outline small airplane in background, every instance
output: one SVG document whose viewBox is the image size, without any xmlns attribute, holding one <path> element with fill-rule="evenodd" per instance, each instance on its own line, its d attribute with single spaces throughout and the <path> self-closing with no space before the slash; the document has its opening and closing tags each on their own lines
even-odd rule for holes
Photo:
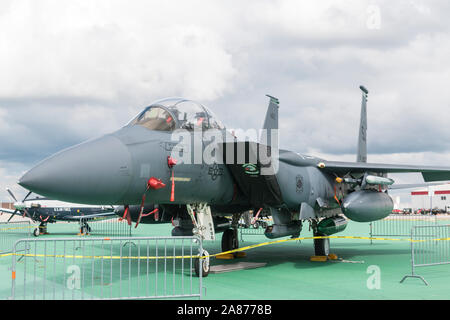
<svg viewBox="0 0 450 320">
<path fill-rule="evenodd" d="M 83 234 L 90 232 L 90 227 L 87 222 L 88 220 L 112 217 L 117 216 L 114 206 L 96 206 L 62 202 L 57 200 L 53 200 L 37 195 L 30 197 L 33 192 L 29 192 L 22 201 L 18 201 L 12 191 L 8 187 L 7 192 L 14 201 L 14 210 L 4 208 L 0 208 L 0 212 L 11 214 L 7 222 L 10 222 L 13 217 L 20 214 L 24 218 L 29 218 L 31 221 L 40 223 L 38 227 L 34 229 L 33 234 L 36 237 L 43 234 L 48 234 L 47 229 L 47 224 L 59 221 L 76 222 L 80 222 L 80 233 Z"/>
</svg>

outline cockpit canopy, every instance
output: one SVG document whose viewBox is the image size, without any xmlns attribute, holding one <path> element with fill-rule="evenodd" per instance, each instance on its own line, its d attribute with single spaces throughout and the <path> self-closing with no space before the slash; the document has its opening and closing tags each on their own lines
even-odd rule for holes
<svg viewBox="0 0 450 320">
<path fill-rule="evenodd" d="M 210 129 L 224 129 L 223 125 L 210 110 L 199 103 L 189 100 L 181 98 L 167 98 L 153 103 L 144 109 L 140 114 L 130 121 L 129 125 L 139 125 L 151 130 L 166 131 L 172 131 L 176 129 L 186 129 L 188 130 L 201 129 L 205 130 Z"/>
</svg>

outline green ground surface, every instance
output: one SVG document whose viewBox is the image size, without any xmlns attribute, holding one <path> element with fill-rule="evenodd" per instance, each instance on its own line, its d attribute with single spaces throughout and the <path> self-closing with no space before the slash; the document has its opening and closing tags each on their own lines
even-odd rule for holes
<svg viewBox="0 0 450 320">
<path fill-rule="evenodd" d="M 404 275 L 411 273 L 411 256 L 410 243 L 406 241 L 375 241 L 371 245 L 369 240 L 351 239 L 331 239 L 331 251 L 344 260 L 321 262 L 311 262 L 310 257 L 313 253 L 312 240 L 292 241 L 279 243 L 248 250 L 245 258 L 230 260 L 211 259 L 211 265 L 235 263 L 239 261 L 268 263 L 265 267 L 210 275 L 203 279 L 203 286 L 207 289 L 205 299 L 260 299 L 264 300 L 283 299 L 450 299 L 450 265 L 435 266 L 418 268 L 416 273 L 423 276 L 430 285 L 426 286 L 420 279 L 409 278 L 403 284 L 398 283 Z M 48 299 L 67 282 L 61 261 L 48 258 L 46 272 L 52 276 L 45 282 L 46 290 L 45 298 L 41 295 L 42 287 L 28 287 L 26 298 Z M 129 281 L 121 282 L 120 292 L 133 296 L 136 292 L 136 287 L 140 285 L 140 294 L 145 294 L 145 286 L 142 279 L 147 262 L 126 261 L 122 267 L 122 277 Z M 176 275 L 170 274 L 168 279 L 158 278 L 158 294 L 171 293 L 173 282 L 177 288 L 182 277 L 184 287 L 189 287 L 191 281 L 187 275 L 190 265 L 185 261 L 182 273 L 180 265 L 174 265 Z M 7 299 L 11 294 L 11 256 L 0 257 L 0 298 Z M 108 282 L 107 286 L 100 287 L 100 275 L 96 274 L 87 280 L 92 287 L 91 293 L 98 297 L 100 290 L 103 297 L 114 291 L 115 298 L 119 291 L 116 276 L 104 273 L 103 278 L 111 277 L 113 284 Z M 43 267 L 41 258 L 37 267 L 33 267 L 33 258 L 27 257 L 17 264 L 17 281 L 23 282 L 22 274 L 27 273 L 27 281 L 32 280 L 35 273 L 38 280 Z M 76 237 L 77 224 L 58 223 L 48 226 L 49 235 L 39 237 L 53 239 L 67 236 Z M 170 236 L 171 225 L 140 225 L 137 229 L 133 229 L 133 236 Z M 338 235 L 353 236 L 369 236 L 369 224 L 350 222 L 346 230 Z M 380 271 L 380 289 L 370 289 L 367 284 L 369 277 L 373 276 L 372 265 Z M 263 235 L 244 236 L 241 247 L 269 241 Z M 204 246 L 210 254 L 220 252 L 220 235 L 215 242 L 205 242 Z M 84 253 L 104 254 L 98 243 L 93 246 L 86 245 Z M 90 274 L 91 269 L 100 270 L 99 260 L 92 264 L 88 262 L 83 264 L 83 270 Z M 65 298 L 79 297 L 71 291 L 65 291 Z M 61 248 L 49 247 L 47 253 L 60 252 Z M 312 236 L 306 227 L 301 236 Z M 137 247 L 132 247 L 128 252 L 137 255 Z M 141 273 L 141 279 L 137 279 L 138 266 Z M 114 261 L 110 263 L 116 269 L 118 261 Z M 159 271 L 164 268 L 164 264 L 158 264 Z M 16 292 L 22 292 L 18 283 Z M 169 264 L 165 266 L 171 270 L 173 265 Z M 176 255 L 181 252 L 177 246 Z M 199 283 L 196 277 L 193 284 Z M 32 295 L 33 289 L 39 292 Z M 126 248 L 123 254 L 128 254 Z M 184 272 L 184 277 L 179 276 Z"/>
</svg>

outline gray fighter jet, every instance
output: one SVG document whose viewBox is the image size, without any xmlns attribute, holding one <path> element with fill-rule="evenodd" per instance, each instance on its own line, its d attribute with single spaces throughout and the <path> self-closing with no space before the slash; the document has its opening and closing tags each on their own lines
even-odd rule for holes
<svg viewBox="0 0 450 320">
<path fill-rule="evenodd" d="M 392 212 L 393 202 L 386 189 L 394 183 L 386 174 L 405 172 L 420 172 L 426 182 L 450 180 L 450 167 L 440 167 L 367 163 L 366 132 L 367 126 L 366 115 L 367 89 L 361 86 L 362 94 L 361 120 L 356 162 L 339 162 L 326 160 L 278 149 L 277 138 L 279 100 L 271 96 L 260 141 L 238 141 L 204 105 L 182 98 L 169 98 L 152 103 L 122 128 L 117 131 L 61 151 L 38 164 L 20 178 L 19 184 L 30 190 L 53 199 L 79 203 L 120 205 L 119 214 L 136 224 L 173 221 L 173 235 L 198 235 L 207 240 L 214 239 L 217 232 L 222 232 L 222 250 L 227 251 L 238 247 L 237 227 L 240 216 L 246 211 L 263 209 L 275 222 L 264 231 L 269 239 L 289 236 L 294 237 L 299 235 L 305 222 L 309 222 L 315 236 L 327 236 L 344 230 L 348 219 L 360 222 L 368 222 L 384 218 Z M 315 255 L 326 257 L 329 253 L 329 239 L 314 240 Z"/>
</svg>

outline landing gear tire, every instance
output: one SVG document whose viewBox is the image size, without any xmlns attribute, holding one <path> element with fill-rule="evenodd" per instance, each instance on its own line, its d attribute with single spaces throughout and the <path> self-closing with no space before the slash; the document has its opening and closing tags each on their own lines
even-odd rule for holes
<svg viewBox="0 0 450 320">
<path fill-rule="evenodd" d="M 222 236 L 222 240 L 221 244 L 222 252 L 225 252 L 239 248 L 239 244 L 237 236 L 237 232 L 233 229 L 228 229 L 226 230 L 225 230 Z"/>
<path fill-rule="evenodd" d="M 199 259 L 195 259 L 194 263 L 194 267 L 196 275 L 199 277 L 200 277 L 200 260 L 202 260 L 201 264 L 202 266 L 202 277 L 206 277 L 209 275 L 210 267 L 210 260 L 208 252 L 205 250 L 203 250 L 202 257 L 206 257 L 205 258 Z"/>
<path fill-rule="evenodd" d="M 37 237 L 41 234 L 40 233 L 39 227 L 38 227 L 34 229 L 33 234 L 36 238 Z"/>
<path fill-rule="evenodd" d="M 83 225 L 80 228 L 80 234 L 84 235 L 85 234 L 89 234 L 91 231 L 91 229 L 89 225 L 87 224 Z"/>
<path fill-rule="evenodd" d="M 330 243 L 329 238 L 325 238 L 323 239 L 314 239 L 314 245 L 315 255 L 318 256 L 328 256 L 330 252 Z M 320 236 L 324 236 L 326 235 L 318 234 L 313 235 L 316 237 Z"/>
</svg>

